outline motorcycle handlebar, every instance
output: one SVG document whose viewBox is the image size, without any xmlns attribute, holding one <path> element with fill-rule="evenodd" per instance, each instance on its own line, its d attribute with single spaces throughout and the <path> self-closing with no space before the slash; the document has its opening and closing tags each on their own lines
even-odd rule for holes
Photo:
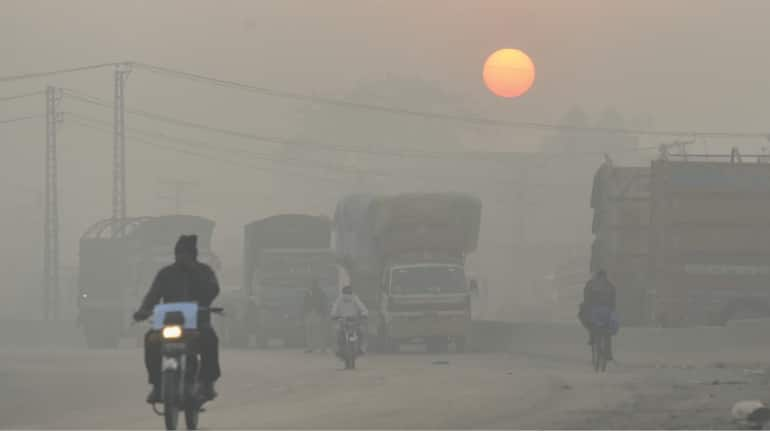
<svg viewBox="0 0 770 431">
<path fill-rule="evenodd" d="M 207 311 L 214 314 L 223 315 L 224 313 L 224 308 L 220 307 L 199 307 L 199 311 Z M 151 311 L 149 314 L 138 316 L 137 313 L 134 314 L 132 324 L 148 320 L 152 315 Z M 139 319 L 136 318 L 139 317 Z"/>
</svg>

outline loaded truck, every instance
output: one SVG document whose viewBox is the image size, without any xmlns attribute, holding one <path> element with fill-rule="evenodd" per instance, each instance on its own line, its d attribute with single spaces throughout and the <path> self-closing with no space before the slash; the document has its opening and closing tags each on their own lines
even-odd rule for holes
<svg viewBox="0 0 770 431">
<path fill-rule="evenodd" d="M 174 245 L 179 236 L 185 234 L 198 234 L 199 260 L 209 264 L 216 272 L 220 266 L 219 260 L 210 247 L 214 226 L 214 221 L 195 216 L 175 215 L 171 216 L 129 218 L 122 221 L 109 219 L 101 221 L 91 226 L 80 239 L 79 247 L 78 292 L 78 325 L 82 328 L 88 346 L 92 348 L 112 348 L 118 345 L 121 337 L 132 334 L 129 329 L 130 317 L 149 288 L 157 272 L 163 267 L 174 262 Z M 134 332 L 139 335 L 138 327 Z"/>
<path fill-rule="evenodd" d="M 396 350 L 402 343 L 415 342 L 425 343 L 429 351 L 443 351 L 453 342 L 458 351 L 466 350 L 471 334 L 471 291 L 465 269 L 466 256 L 477 248 L 481 216 L 481 201 L 474 196 L 456 193 L 412 193 L 389 196 L 371 195 L 351 195 L 338 202 L 335 214 L 335 250 L 339 261 L 346 271 L 354 290 L 370 311 L 368 330 L 373 347 L 386 351 Z"/>
<path fill-rule="evenodd" d="M 247 347 L 253 337 L 257 347 L 265 348 L 272 339 L 282 340 L 284 345 L 290 347 L 300 347 L 305 345 L 305 336 L 303 322 L 303 307 L 305 294 L 314 282 L 318 282 L 331 303 L 338 293 L 339 274 L 334 255 L 331 250 L 331 222 L 328 217 L 297 214 L 281 214 L 247 224 L 244 229 L 244 241 L 242 285 L 238 291 L 227 293 L 223 299 L 228 312 L 224 318 L 223 339 L 226 345 L 233 347 Z"/>
<path fill-rule="evenodd" d="M 595 247 L 593 258 L 605 265 L 611 278 L 618 287 L 618 302 L 626 304 L 627 310 L 618 310 L 622 320 L 626 311 L 632 316 L 643 315 L 645 321 L 663 326 L 722 325 L 735 318 L 746 317 L 770 316 L 770 201 L 770 167 L 763 156 L 742 157 L 735 149 L 731 155 L 690 156 L 684 157 L 666 156 L 652 162 L 646 172 L 640 171 L 638 175 L 649 178 L 639 183 L 638 205 L 628 207 L 627 218 L 638 220 L 638 239 L 629 234 L 612 248 Z M 634 250 L 647 264 L 633 263 L 633 271 L 640 282 L 623 285 L 626 279 L 621 266 L 612 262 L 624 256 L 618 250 Z M 638 300 L 635 311 L 631 304 Z"/>
<path fill-rule="evenodd" d="M 591 252 L 590 271 L 594 273 L 601 269 L 607 271 L 617 290 L 617 307 L 619 315 L 623 317 L 623 323 L 627 325 L 640 325 L 649 321 L 646 287 L 650 281 L 646 278 L 649 261 L 648 253 L 650 188 L 650 167 L 615 166 L 608 161 L 595 174 L 591 203 L 594 210 L 593 225 L 594 240 Z"/>
</svg>

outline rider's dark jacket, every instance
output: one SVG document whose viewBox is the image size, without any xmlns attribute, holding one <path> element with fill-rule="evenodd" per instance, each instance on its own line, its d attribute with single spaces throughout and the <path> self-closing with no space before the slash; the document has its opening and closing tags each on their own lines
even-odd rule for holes
<svg viewBox="0 0 770 431">
<path fill-rule="evenodd" d="M 590 280 L 585 286 L 584 290 L 583 307 L 602 306 L 606 306 L 613 310 L 616 308 L 616 295 L 615 286 L 608 280 L 599 278 Z"/>
<path fill-rule="evenodd" d="M 178 262 L 165 267 L 159 271 L 154 280 L 150 289 L 144 298 L 141 305 L 141 310 L 152 310 L 155 305 L 159 303 L 188 301 L 197 302 L 200 307 L 208 307 L 219 294 L 220 288 L 215 273 L 208 265 L 197 261 L 189 265 L 184 265 Z M 199 325 L 206 326 L 210 324 L 209 313 L 199 313 Z"/>
</svg>

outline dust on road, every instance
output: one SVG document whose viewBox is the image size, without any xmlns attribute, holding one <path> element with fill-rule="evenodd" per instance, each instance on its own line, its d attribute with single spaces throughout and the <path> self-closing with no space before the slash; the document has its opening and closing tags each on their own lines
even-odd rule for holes
<svg viewBox="0 0 770 431">
<path fill-rule="evenodd" d="M 579 328 L 554 326 L 523 329 L 517 334 L 510 354 L 431 355 L 425 354 L 375 355 L 361 359 L 359 371 L 339 371 L 339 365 L 331 356 L 284 350 L 223 352 L 224 375 L 219 387 L 220 399 L 210 404 L 200 423 L 206 428 L 423 428 L 732 428 L 728 413 L 735 400 L 765 397 L 768 388 L 762 360 L 770 354 L 756 339 L 766 332 L 764 328 L 705 328 L 662 332 L 654 329 L 624 330 L 617 342 L 618 363 L 602 376 L 591 372 L 585 337 Z M 162 423 L 143 402 L 147 389 L 139 349 L 127 348 L 110 351 L 90 351 L 83 349 L 26 349 L 1 350 L 0 428 L 158 428 Z M 714 349 L 712 343 L 729 347 Z"/>
</svg>

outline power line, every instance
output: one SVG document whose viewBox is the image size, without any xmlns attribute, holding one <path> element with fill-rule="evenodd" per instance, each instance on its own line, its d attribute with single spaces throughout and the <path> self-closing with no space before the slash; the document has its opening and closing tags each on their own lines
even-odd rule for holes
<svg viewBox="0 0 770 431">
<path fill-rule="evenodd" d="M 342 182 L 348 182 L 342 179 L 291 172 L 257 165 L 249 163 L 245 163 L 240 159 L 236 160 L 223 158 L 218 154 L 214 154 L 190 150 L 186 148 L 181 148 L 177 146 L 157 143 L 148 139 L 130 134 L 126 135 L 133 141 L 143 144 L 150 147 L 156 148 L 179 153 L 209 161 L 215 161 L 233 166 L 236 166 L 269 173 L 278 173 L 283 175 L 307 178 L 316 181 L 330 182 L 338 185 Z M 70 113 L 70 119 L 69 121 L 81 127 L 105 133 L 113 133 L 112 129 L 98 126 L 74 117 Z"/>
<path fill-rule="evenodd" d="M 242 90 L 263 95 L 309 102 L 326 104 L 349 108 L 382 112 L 400 115 L 459 122 L 478 125 L 568 132 L 667 137 L 699 137 L 749 139 L 770 139 L 770 133 L 707 131 L 684 131 L 676 130 L 658 131 L 652 130 L 560 125 L 538 122 L 517 122 L 469 116 L 428 112 L 363 103 L 265 88 L 236 81 L 222 79 L 161 66 L 138 62 L 109 62 L 55 70 L 0 77 L 0 83 L 65 74 L 125 64 L 156 73 L 211 84 L 218 86 Z"/>
<path fill-rule="evenodd" d="M 153 138 L 159 138 L 168 141 L 219 152 L 225 151 L 242 155 L 246 155 L 253 159 L 274 162 L 296 167 L 312 167 L 331 171 L 335 173 L 344 172 L 355 174 L 364 174 L 364 171 L 348 168 L 344 166 L 318 163 L 309 163 L 304 160 L 293 158 L 280 158 L 270 154 L 252 151 L 241 148 L 226 148 L 216 147 L 207 142 L 183 138 L 172 136 L 159 132 L 136 128 L 126 128 L 129 132 Z M 69 117 L 73 117 L 82 121 L 106 127 L 110 127 L 111 123 L 108 121 L 101 120 L 88 116 L 71 112 L 64 113 Z"/>
<path fill-rule="evenodd" d="M 407 150 L 379 150 L 363 148 L 355 148 L 304 141 L 291 140 L 280 137 L 263 136 L 251 133 L 207 125 L 134 108 L 125 108 L 128 114 L 181 127 L 185 127 L 263 143 L 277 144 L 310 148 L 321 151 L 326 151 L 389 157 L 402 158 L 419 158 L 438 159 L 451 156 L 460 157 L 467 157 L 466 153 L 456 151 L 434 152 L 423 152 Z M 71 89 L 64 89 L 64 94 L 75 100 L 111 109 L 113 105 L 106 100 L 96 97 L 87 95 Z M 585 152 L 571 155 L 563 154 L 553 155 L 554 158 L 601 155 L 605 152 L 591 153 Z"/>
<path fill-rule="evenodd" d="M 26 93 L 10 96 L 0 97 L 0 101 L 9 101 L 21 99 L 36 96 L 43 95 L 45 91 L 38 91 L 34 92 Z"/>
<path fill-rule="evenodd" d="M 9 82 L 28 79 L 45 77 L 57 75 L 77 72 L 102 68 L 107 67 L 114 66 L 121 63 L 116 63 L 105 63 L 89 65 L 78 67 L 54 70 L 42 72 L 29 73 L 23 74 L 0 77 L 0 82 Z"/>
<path fill-rule="evenodd" d="M 41 119 L 45 118 L 45 115 L 40 114 L 38 115 L 33 115 L 13 118 L 0 120 L 0 124 L 5 124 L 12 123 L 29 120 L 36 119 Z"/>
<path fill-rule="evenodd" d="M 194 147 L 220 155 L 223 151 L 231 154 L 248 156 L 248 160 L 255 160 L 276 162 L 296 168 L 305 168 L 309 167 L 329 170 L 336 174 L 348 174 L 355 176 L 389 178 L 408 178 L 425 182 L 432 181 L 454 180 L 471 181 L 482 181 L 486 183 L 505 185 L 510 185 L 512 180 L 507 178 L 499 178 L 487 176 L 464 176 L 440 174 L 422 174 L 404 171 L 393 171 L 385 172 L 368 170 L 350 169 L 343 166 L 325 165 L 326 164 L 293 163 L 285 159 L 266 157 L 264 153 L 256 153 L 238 148 L 219 148 L 205 142 L 170 136 L 163 133 L 143 129 L 127 128 L 130 133 L 126 135 L 133 140 L 149 145 L 175 151 L 179 147 L 161 146 L 154 141 L 149 141 L 148 138 L 157 138 L 177 143 L 184 147 L 183 153 L 203 156 L 210 153 L 191 152 L 187 148 Z M 107 133 L 111 131 L 110 122 L 71 112 L 65 112 L 66 117 L 80 126 L 89 128 Z M 315 179 L 322 178 L 331 180 L 331 178 L 314 176 L 303 173 L 299 176 Z M 639 151 L 655 150 L 659 147 L 646 147 L 637 149 Z M 262 168 L 274 172 L 281 172 L 276 169 Z M 596 156 L 604 153 L 583 153 Z M 547 157 L 543 160 L 551 159 Z"/>
<path fill-rule="evenodd" d="M 478 125 L 569 132 L 601 133 L 605 134 L 668 137 L 702 137 L 746 139 L 751 138 L 770 138 L 770 133 L 718 132 L 679 131 L 675 130 L 661 131 L 637 129 L 571 126 L 537 122 L 522 122 L 499 120 L 479 117 L 427 112 L 409 109 L 362 103 L 310 95 L 306 95 L 261 87 L 245 83 L 217 78 L 156 65 L 137 62 L 133 66 L 148 71 L 228 88 L 241 90 L 266 96 L 289 99 L 307 102 L 325 104 L 354 109 L 383 112 L 398 115 L 452 121 Z"/>
<path fill-rule="evenodd" d="M 317 150 L 341 152 L 359 154 L 365 154 L 403 158 L 408 157 L 433 156 L 441 153 L 431 152 L 423 152 L 407 150 L 401 151 L 388 151 L 367 149 L 292 140 L 280 137 L 258 135 L 253 133 L 218 127 L 181 119 L 134 108 L 126 108 L 126 112 L 131 115 L 188 128 L 192 128 L 205 131 L 258 142 L 291 146 L 309 147 Z M 107 108 L 112 108 L 111 104 L 103 99 L 83 94 L 70 89 L 64 89 L 65 95 L 79 101 Z"/>
</svg>

